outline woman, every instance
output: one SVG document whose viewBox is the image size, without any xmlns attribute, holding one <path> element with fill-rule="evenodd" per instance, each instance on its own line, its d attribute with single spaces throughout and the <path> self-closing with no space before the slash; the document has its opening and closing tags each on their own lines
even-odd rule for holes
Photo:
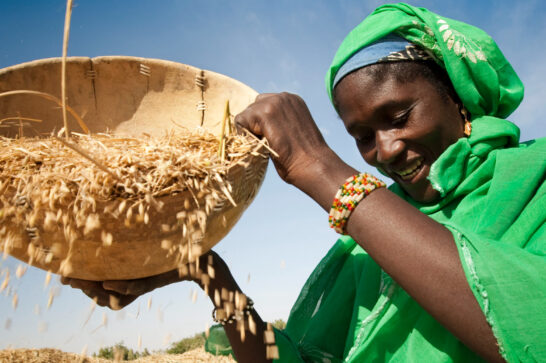
<svg viewBox="0 0 546 363">
<path fill-rule="evenodd" d="M 274 333 L 282 362 L 317 361 L 419 361 L 436 362 L 465 361 L 538 361 L 546 357 L 545 329 L 546 323 L 546 204 L 544 180 L 546 165 L 546 139 L 519 144 L 519 129 L 504 119 L 517 107 L 523 96 L 522 84 L 493 41 L 479 29 L 405 4 L 381 6 L 350 33 L 339 48 L 326 78 L 328 92 L 348 132 L 353 136 L 365 161 L 396 181 L 388 190 L 373 176 L 361 174 L 345 163 L 327 146 L 302 99 L 292 94 L 264 94 L 235 119 L 238 125 L 266 138 L 280 156 L 273 159 L 279 175 L 314 199 L 321 207 L 330 212 L 330 224 L 346 236 L 341 237 L 309 278 L 291 312 L 286 329 Z M 175 271 L 144 280 L 95 283 L 68 279 L 64 282 L 83 290 L 102 304 L 123 306 L 153 288 L 184 279 L 198 280 L 198 272 L 192 271 L 182 277 Z M 231 313 L 216 317 L 223 323 L 238 361 L 264 361 L 267 347 L 262 338 L 266 326 L 246 300 L 238 309 L 246 314 L 240 321 L 256 323 L 256 334 L 248 333 L 243 343 Z M 207 291 L 217 306 L 222 301 L 213 291 L 229 290 L 241 292 L 225 264 L 214 252 L 201 258 L 200 264 L 212 263 L 217 273 Z"/>
</svg>

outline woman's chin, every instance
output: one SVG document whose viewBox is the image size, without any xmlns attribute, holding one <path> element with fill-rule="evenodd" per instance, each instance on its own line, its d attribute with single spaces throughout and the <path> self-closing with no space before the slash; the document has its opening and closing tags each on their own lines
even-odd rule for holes
<svg viewBox="0 0 546 363">
<path fill-rule="evenodd" d="M 416 201 L 423 204 L 427 204 L 435 202 L 441 197 L 439 192 L 433 188 L 430 182 L 427 178 L 430 171 L 430 166 L 425 164 L 420 169 L 417 173 L 409 178 L 402 179 L 402 178 L 398 176 L 394 178 L 411 198 Z"/>
</svg>

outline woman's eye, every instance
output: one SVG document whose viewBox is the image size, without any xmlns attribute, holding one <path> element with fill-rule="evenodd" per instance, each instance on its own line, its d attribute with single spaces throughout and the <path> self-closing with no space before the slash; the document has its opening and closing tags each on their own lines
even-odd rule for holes
<svg viewBox="0 0 546 363">
<path fill-rule="evenodd" d="M 407 122 L 409 113 L 405 113 L 405 114 L 400 116 L 393 119 L 392 123 L 393 125 L 400 126 Z"/>
<path fill-rule="evenodd" d="M 355 138 L 358 143 L 364 144 L 370 142 L 373 137 L 371 133 L 366 133 L 364 134 L 356 135 Z"/>
<path fill-rule="evenodd" d="M 408 110 L 404 112 L 405 113 L 393 117 L 392 122 L 393 125 L 397 126 L 401 126 L 407 122 L 411 112 L 411 109 Z"/>
</svg>

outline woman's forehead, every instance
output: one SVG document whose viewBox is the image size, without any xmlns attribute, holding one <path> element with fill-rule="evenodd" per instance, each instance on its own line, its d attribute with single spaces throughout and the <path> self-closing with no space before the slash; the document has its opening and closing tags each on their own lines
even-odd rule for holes
<svg viewBox="0 0 546 363">
<path fill-rule="evenodd" d="M 403 83 L 398 81 L 394 76 L 390 75 L 379 78 L 368 72 L 364 68 L 350 74 L 343 78 L 335 88 L 335 97 L 338 107 L 342 108 L 353 104 L 373 108 L 377 104 L 394 101 L 408 93 L 410 88 L 414 88 L 408 83 Z"/>
<path fill-rule="evenodd" d="M 423 102 L 428 103 L 432 100 L 438 99 L 438 93 L 435 87 L 428 81 L 422 77 L 415 78 L 409 81 L 401 81 L 392 75 L 388 75 L 384 77 L 376 77 L 368 72 L 360 70 L 346 76 L 336 87 L 334 95 L 338 112 L 341 118 L 345 121 L 362 121 L 368 118 L 379 117 L 385 114 L 394 112 L 418 102 Z"/>
</svg>

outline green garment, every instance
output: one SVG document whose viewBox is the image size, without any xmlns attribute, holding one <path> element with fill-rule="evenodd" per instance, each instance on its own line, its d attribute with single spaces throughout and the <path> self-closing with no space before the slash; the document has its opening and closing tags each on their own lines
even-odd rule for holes
<svg viewBox="0 0 546 363">
<path fill-rule="evenodd" d="M 468 282 L 497 338 L 501 354 L 510 362 L 546 361 L 546 203 L 544 179 L 546 168 L 546 138 L 519 144 L 519 128 L 503 119 L 517 108 L 523 96 L 523 85 L 492 39 L 479 29 L 406 4 L 398 4 L 379 7 L 349 34 L 340 47 L 326 77 L 327 88 L 331 98 L 331 86 L 337 70 L 356 51 L 389 33 L 394 32 L 429 51 L 446 70 L 462 102 L 472 115 L 472 135 L 468 138 L 462 138 L 448 148 L 431 167 L 429 180 L 442 197 L 436 204 L 422 205 L 410 199 L 396 183 L 389 188 L 438 222 L 444 225 L 452 232 Z M 317 361 L 322 362 L 472 362 L 481 360 L 427 313 L 402 289 L 349 237 L 341 237 L 317 267 L 303 288 L 292 310 L 285 330 L 275 332 L 281 362 Z"/>
</svg>

